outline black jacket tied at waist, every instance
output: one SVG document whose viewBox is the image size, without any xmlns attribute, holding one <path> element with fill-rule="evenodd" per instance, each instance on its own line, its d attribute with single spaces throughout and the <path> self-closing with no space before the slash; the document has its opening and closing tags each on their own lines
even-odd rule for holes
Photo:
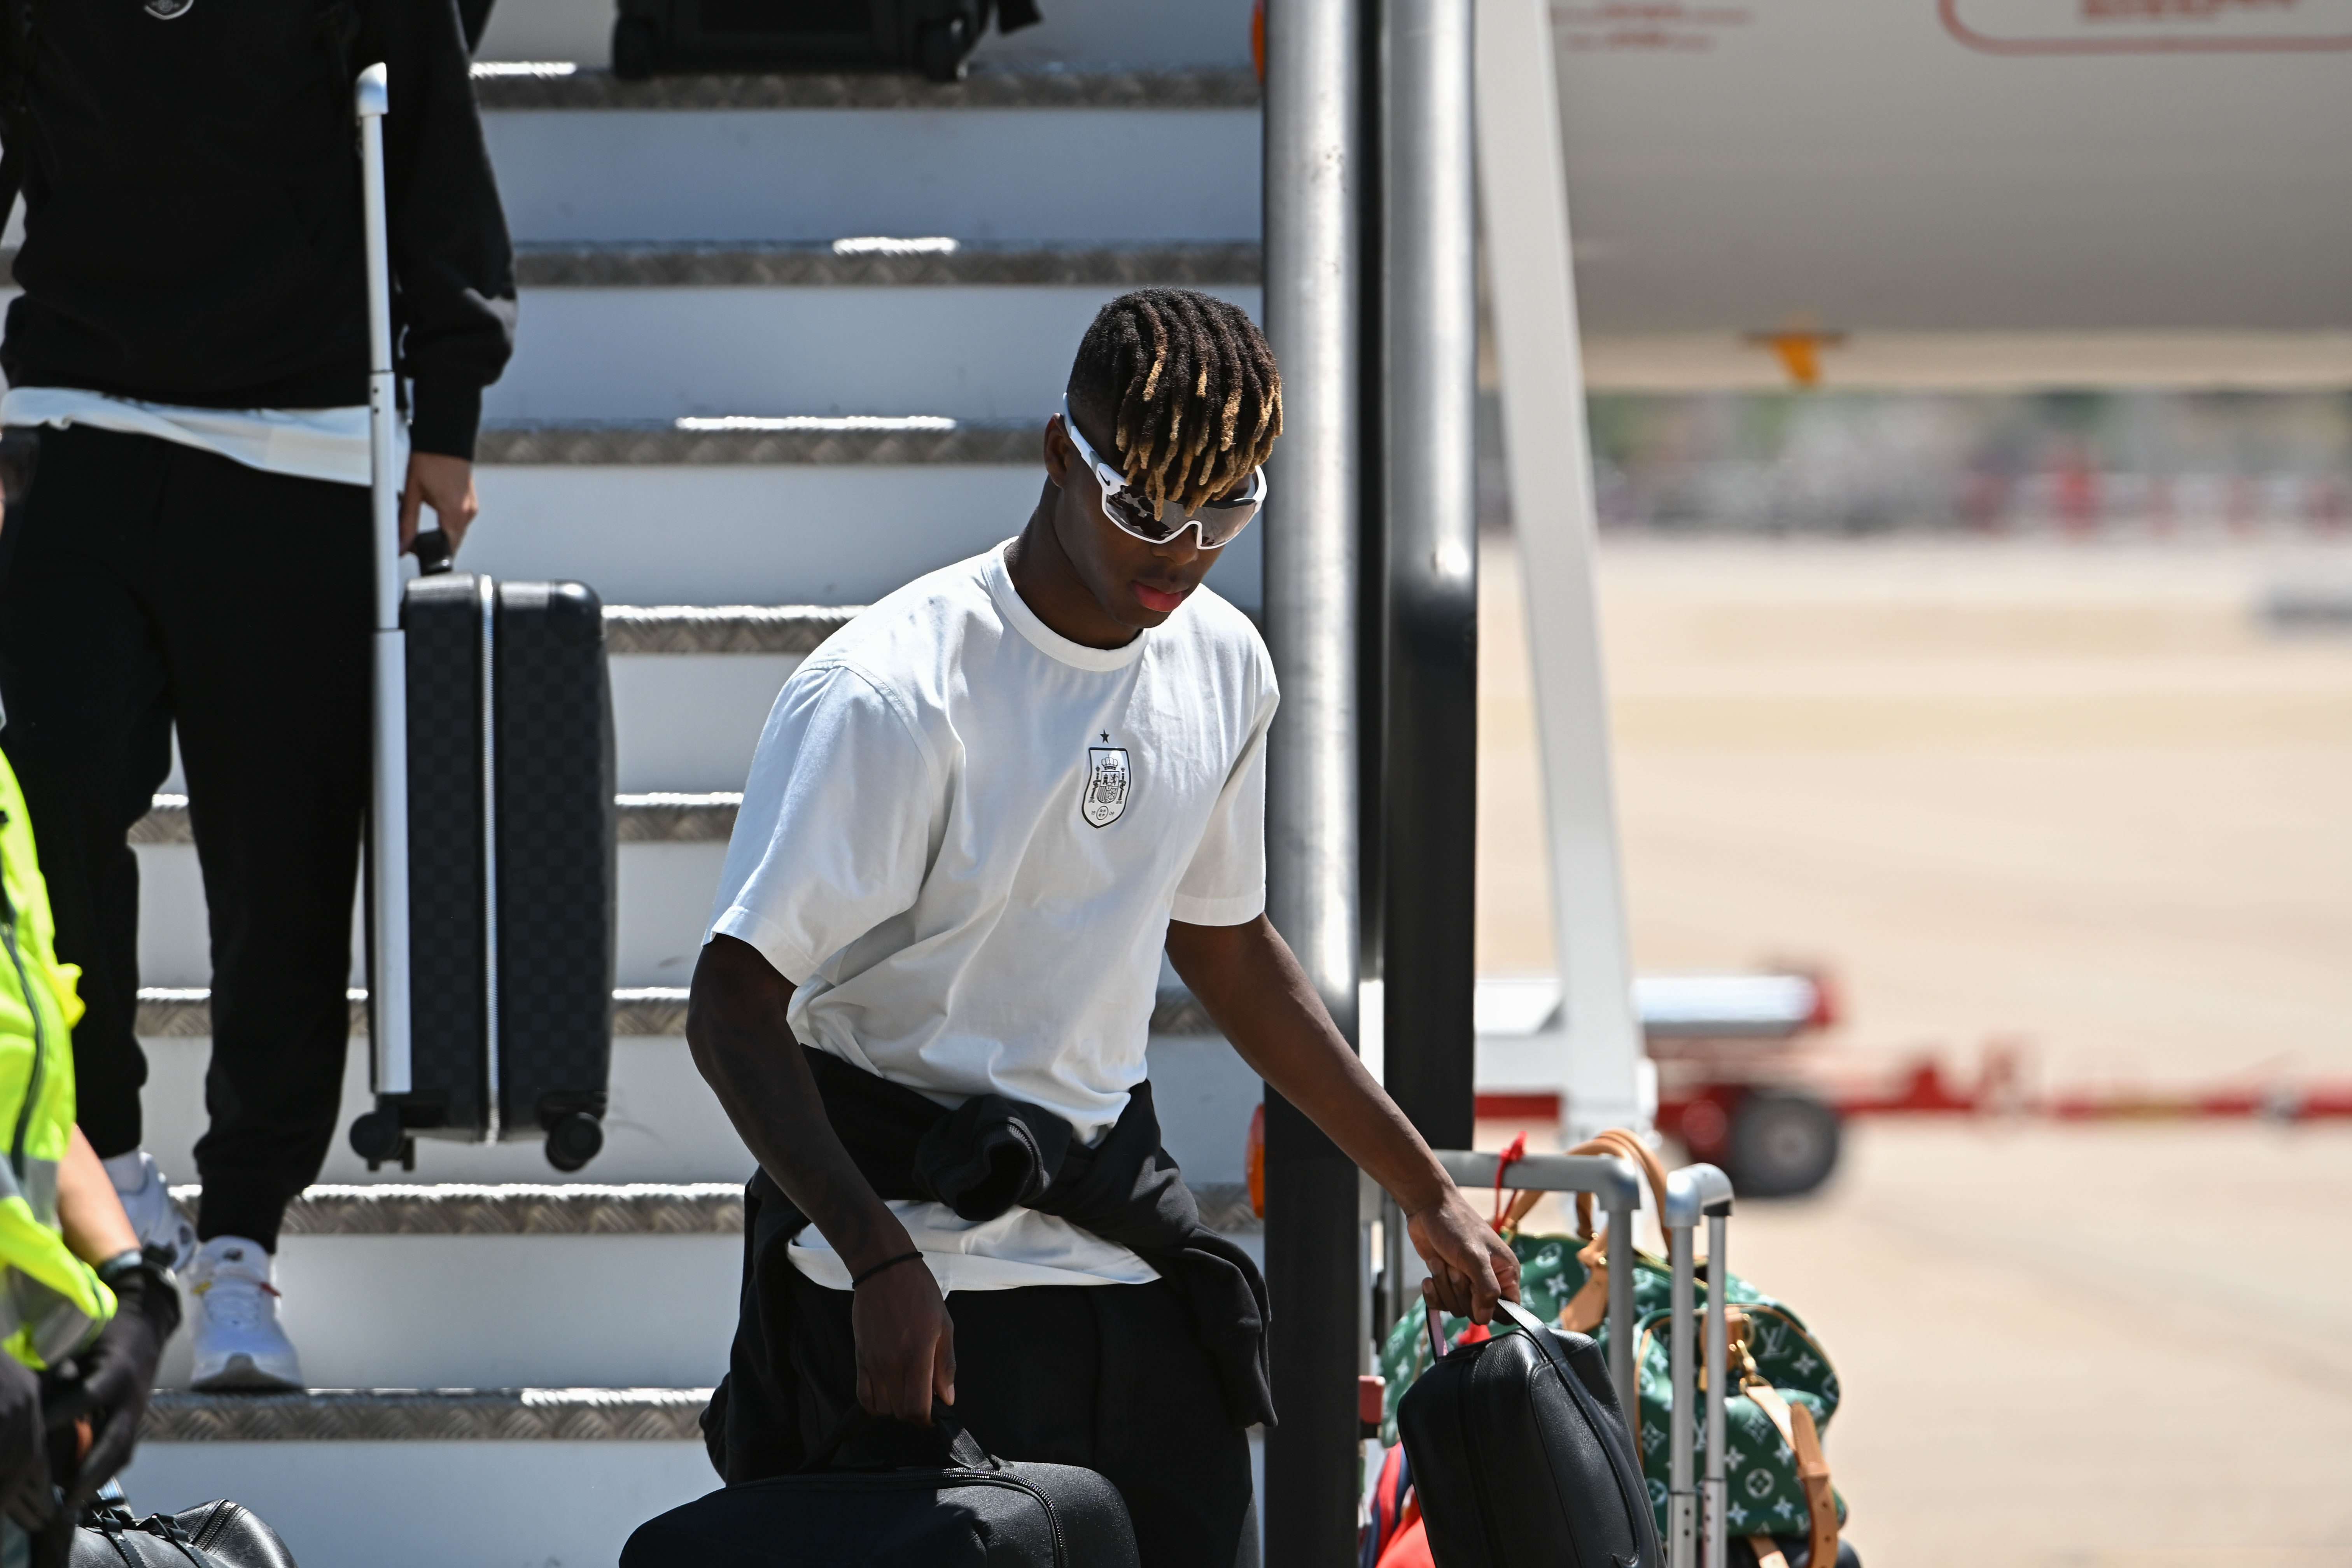
<svg viewBox="0 0 2352 1568">
<path fill-rule="evenodd" d="M 913 1089 L 869 1074 L 827 1053 L 804 1050 L 833 1127 L 864 1176 L 882 1199 L 938 1201 L 966 1220 L 992 1219 L 1018 1205 L 1055 1215 L 1140 1256 L 1179 1294 L 1216 1370 L 1234 1425 L 1275 1424 L 1267 1356 L 1268 1303 L 1263 1277 L 1245 1251 L 1202 1224 L 1194 1199 L 1162 1147 L 1149 1081 L 1135 1086 L 1126 1110 L 1097 1144 L 1082 1147 L 1069 1124 L 1048 1110 L 991 1094 L 973 1097 L 951 1112 Z M 791 1290 L 761 1288 L 762 1276 L 792 1268 L 785 1248 L 808 1221 L 762 1169 L 747 1184 L 743 1301 L 728 1382 L 757 1381 L 764 1398 L 731 1402 L 723 1384 L 703 1419 L 715 1463 L 730 1483 L 795 1468 L 803 1457 L 798 1433 L 787 1422 L 754 1418 L 750 1408 L 792 1413 L 800 1405 L 790 1357 Z"/>
</svg>

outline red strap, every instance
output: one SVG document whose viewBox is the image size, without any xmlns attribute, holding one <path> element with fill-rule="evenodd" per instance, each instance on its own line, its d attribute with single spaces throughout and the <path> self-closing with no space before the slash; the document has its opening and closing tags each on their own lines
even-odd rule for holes
<svg viewBox="0 0 2352 1568">
<path fill-rule="evenodd" d="M 1496 1174 L 1494 1211 L 1492 1224 L 1500 1230 L 1505 1212 L 1504 1199 L 1505 1175 L 1510 1166 L 1525 1158 L 1527 1152 L 1527 1133 L 1522 1130 L 1500 1153 Z"/>
</svg>

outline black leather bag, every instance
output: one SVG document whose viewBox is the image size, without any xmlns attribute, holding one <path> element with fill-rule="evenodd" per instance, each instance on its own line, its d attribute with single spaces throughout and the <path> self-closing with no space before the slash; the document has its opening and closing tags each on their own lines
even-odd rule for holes
<svg viewBox="0 0 2352 1568">
<path fill-rule="evenodd" d="M 1435 1560 L 1448 1568 L 1521 1568 L 1537 1563 L 1591 1568 L 1664 1568 L 1650 1503 L 1603 1356 L 1591 1337 L 1550 1329 L 1516 1302 L 1498 1306 L 1520 1330 L 1447 1352 L 1403 1394 L 1398 1420 Z"/>
<path fill-rule="evenodd" d="M 857 1469 L 824 1468 L 858 1418 L 820 1448 L 802 1472 L 730 1486 L 649 1521 L 635 1530 L 621 1553 L 620 1568 L 1139 1568 L 1139 1558 L 1124 1501 L 1106 1478 L 1085 1468 L 995 1459 L 941 1410 L 934 1419 L 951 1439 L 948 1465 Z"/>
<path fill-rule="evenodd" d="M 89 1516 L 74 1532 L 68 1568 L 296 1568 L 294 1558 L 272 1529 L 239 1503 L 218 1500 L 173 1515 L 156 1514 L 136 1521 L 126 1509 L 109 1509 Z"/>
</svg>

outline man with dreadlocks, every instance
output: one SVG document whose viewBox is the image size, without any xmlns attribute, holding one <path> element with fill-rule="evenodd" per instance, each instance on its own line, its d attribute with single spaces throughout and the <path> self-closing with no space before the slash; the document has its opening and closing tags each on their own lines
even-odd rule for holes
<svg viewBox="0 0 2352 1568">
<path fill-rule="evenodd" d="M 730 1373 L 703 1419 L 714 1462 L 730 1483 L 792 1471 L 839 1436 L 852 1463 L 937 1462 L 958 1424 L 999 1457 L 1093 1467 L 1124 1495 L 1150 1568 L 1225 1568 L 1255 1556 L 1246 1427 L 1270 1422 L 1265 1284 L 1245 1252 L 1205 1226 L 1160 1140 L 1144 1050 L 1161 949 L 1244 1058 L 1399 1198 L 1441 1304 L 1483 1321 L 1516 1284 L 1516 1263 L 1347 1046 L 1265 911 L 1264 748 L 1277 700 L 1269 656 L 1251 623 L 1202 581 L 1266 495 L 1263 466 L 1281 428 L 1281 382 L 1263 335 L 1239 309 L 1191 290 L 1149 289 L 1112 301 L 1088 330 L 1044 444 L 1045 489 L 1018 538 L 891 594 L 833 636 L 786 682 L 760 740 L 694 982 L 687 1032 L 698 1064 L 761 1164 L 746 1191 L 747 1263 Z"/>
</svg>

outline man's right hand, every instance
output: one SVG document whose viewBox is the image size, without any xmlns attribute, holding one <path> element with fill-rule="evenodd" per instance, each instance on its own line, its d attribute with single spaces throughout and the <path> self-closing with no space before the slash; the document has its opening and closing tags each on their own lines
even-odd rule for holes
<svg viewBox="0 0 2352 1568">
<path fill-rule="evenodd" d="M 955 1399 L 953 1324 L 930 1270 L 919 1260 L 909 1260 L 883 1269 L 855 1289 L 852 1312 L 856 1363 L 857 1404 L 874 1415 L 929 1426 L 934 1398 L 951 1406 Z"/>
</svg>

